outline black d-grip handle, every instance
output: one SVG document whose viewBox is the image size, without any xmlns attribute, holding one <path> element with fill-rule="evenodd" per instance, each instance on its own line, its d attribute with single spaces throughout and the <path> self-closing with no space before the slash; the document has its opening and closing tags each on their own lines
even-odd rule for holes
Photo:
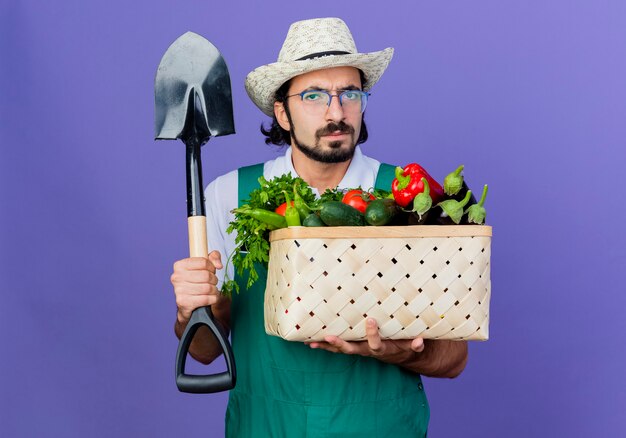
<svg viewBox="0 0 626 438">
<path fill-rule="evenodd" d="M 220 324 L 215 320 L 210 307 L 208 306 L 200 308 L 194 310 L 187 326 L 180 340 L 177 352 L 176 361 L 176 383 L 178 388 L 181 392 L 194 393 L 212 393 L 224 391 L 232 389 L 236 383 L 236 373 L 235 364 L 231 347 L 224 331 Z M 201 325 L 206 325 L 212 332 L 221 345 L 225 358 L 228 371 L 211 375 L 189 375 L 184 373 L 186 359 L 192 339 Z"/>
</svg>

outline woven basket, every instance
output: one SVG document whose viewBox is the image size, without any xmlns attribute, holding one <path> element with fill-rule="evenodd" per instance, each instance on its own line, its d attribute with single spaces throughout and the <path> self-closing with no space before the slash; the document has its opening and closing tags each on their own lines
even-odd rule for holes
<svg viewBox="0 0 626 438">
<path fill-rule="evenodd" d="M 372 317 L 377 321 L 381 336 L 386 339 L 405 339 L 419 337 L 430 339 L 487 340 L 490 292 L 490 249 L 492 230 L 490 226 L 461 226 L 293 227 L 273 231 L 270 235 L 271 249 L 264 309 L 266 333 L 294 341 L 318 341 L 329 335 L 336 335 L 345 340 L 365 340 L 365 318 Z"/>
</svg>

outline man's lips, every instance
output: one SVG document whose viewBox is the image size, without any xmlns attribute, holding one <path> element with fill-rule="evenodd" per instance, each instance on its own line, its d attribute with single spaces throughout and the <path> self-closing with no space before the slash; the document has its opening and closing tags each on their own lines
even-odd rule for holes
<svg viewBox="0 0 626 438">
<path fill-rule="evenodd" d="M 335 132 L 323 135 L 322 137 L 338 137 L 346 135 L 348 135 L 348 133 L 347 132 L 339 131 L 335 131 Z"/>
</svg>

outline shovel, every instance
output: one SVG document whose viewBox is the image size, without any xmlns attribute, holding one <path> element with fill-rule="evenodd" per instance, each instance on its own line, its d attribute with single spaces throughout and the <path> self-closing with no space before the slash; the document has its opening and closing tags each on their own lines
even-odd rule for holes
<svg viewBox="0 0 626 438">
<path fill-rule="evenodd" d="M 207 257 L 206 218 L 202 181 L 201 148 L 211 137 L 228 135 L 234 133 L 234 127 L 230 80 L 227 66 L 220 52 L 206 39 L 192 32 L 187 32 L 172 43 L 161 59 L 155 79 L 155 140 L 182 140 L 186 146 L 186 169 L 188 222 L 190 257 Z M 233 353 L 224 330 L 214 318 L 211 308 L 207 306 L 194 310 L 190 320 L 180 340 L 176 357 L 176 383 L 179 391 L 194 393 L 210 393 L 228 390 L 235 386 L 236 374 Z M 193 336 L 202 325 L 207 326 L 219 342 L 225 356 L 228 371 L 211 375 L 189 375 L 184 372 L 186 359 Z"/>
</svg>

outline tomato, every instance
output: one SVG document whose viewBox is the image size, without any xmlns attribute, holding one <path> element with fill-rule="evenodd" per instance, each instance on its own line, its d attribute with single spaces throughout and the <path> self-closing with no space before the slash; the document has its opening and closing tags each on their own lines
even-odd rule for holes
<svg viewBox="0 0 626 438">
<path fill-rule="evenodd" d="M 282 204 L 275 209 L 275 213 L 285 216 L 286 208 L 287 208 L 287 204 L 286 202 Z M 294 201 L 291 201 L 291 205 L 294 206 Z"/>
<path fill-rule="evenodd" d="M 355 189 L 347 192 L 343 197 L 342 202 L 351 206 L 364 213 L 369 203 L 376 198 L 372 194 L 359 189 Z"/>
</svg>

